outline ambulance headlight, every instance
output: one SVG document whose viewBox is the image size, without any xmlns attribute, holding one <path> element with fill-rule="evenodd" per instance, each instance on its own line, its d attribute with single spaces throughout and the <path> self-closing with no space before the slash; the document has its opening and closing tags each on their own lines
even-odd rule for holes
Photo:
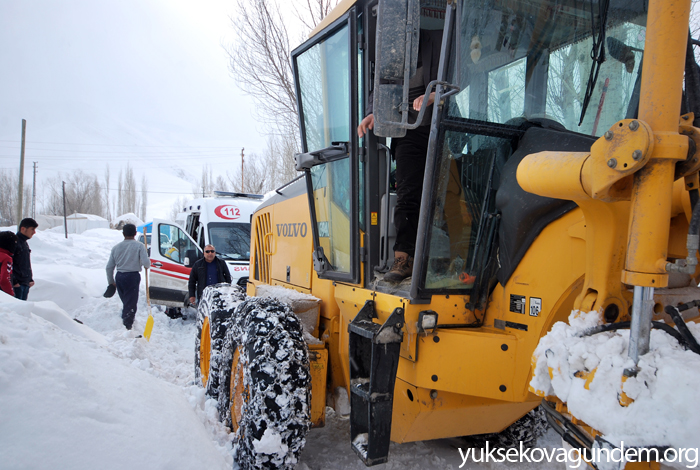
<svg viewBox="0 0 700 470">
<path fill-rule="evenodd" d="M 417 329 L 419 333 L 432 333 L 436 329 L 438 322 L 438 315 L 435 311 L 429 310 L 418 313 L 419 315 Z"/>
</svg>

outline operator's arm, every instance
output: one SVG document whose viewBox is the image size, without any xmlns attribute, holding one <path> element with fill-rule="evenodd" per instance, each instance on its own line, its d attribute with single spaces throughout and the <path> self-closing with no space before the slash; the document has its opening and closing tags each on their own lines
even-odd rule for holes
<svg viewBox="0 0 700 470">
<path fill-rule="evenodd" d="M 362 138 L 366 134 L 368 130 L 372 130 L 374 127 L 374 117 L 372 113 L 370 113 L 363 119 L 359 125 L 357 130 L 358 134 L 358 137 Z"/>
<path fill-rule="evenodd" d="M 421 107 L 422 107 L 425 95 L 423 94 L 414 100 L 413 105 L 413 109 L 416 111 L 420 111 Z M 431 92 L 429 96 L 427 105 L 425 106 L 431 106 L 434 102 L 434 100 L 435 92 Z"/>
<path fill-rule="evenodd" d="M 148 270 L 150 267 L 150 261 L 146 247 L 144 244 L 141 244 L 141 248 L 139 252 L 139 260 L 144 269 Z"/>
</svg>

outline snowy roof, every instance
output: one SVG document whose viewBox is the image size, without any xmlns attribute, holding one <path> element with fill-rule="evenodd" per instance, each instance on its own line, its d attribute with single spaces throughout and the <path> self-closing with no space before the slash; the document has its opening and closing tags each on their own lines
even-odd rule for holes
<svg viewBox="0 0 700 470">
<path fill-rule="evenodd" d="M 96 221 L 106 221 L 108 220 L 98 215 L 90 214 L 74 213 L 68 216 L 65 218 L 70 219 L 84 219 Z"/>
<path fill-rule="evenodd" d="M 111 223 L 116 226 L 121 222 L 128 223 L 132 223 L 135 225 L 142 225 L 145 223 L 133 213 L 127 213 L 114 218 Z"/>
</svg>

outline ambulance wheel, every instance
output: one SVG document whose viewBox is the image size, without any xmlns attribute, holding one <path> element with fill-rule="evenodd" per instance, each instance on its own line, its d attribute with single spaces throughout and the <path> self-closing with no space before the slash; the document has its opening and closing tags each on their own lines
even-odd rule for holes
<svg viewBox="0 0 700 470">
<path fill-rule="evenodd" d="M 500 433 L 495 433 L 469 436 L 466 438 L 474 447 L 481 448 L 485 448 L 487 440 L 490 448 L 519 448 L 521 441 L 524 448 L 531 448 L 535 446 L 539 437 L 541 437 L 548 431 L 548 425 L 545 412 L 542 408 L 538 406 Z"/>
<path fill-rule="evenodd" d="M 235 434 L 235 459 L 241 470 L 256 469 L 291 469 L 295 467 L 300 452 L 305 444 L 305 438 L 310 426 L 310 393 L 311 381 L 308 352 L 303 336 L 301 323 L 288 306 L 274 299 L 266 298 L 249 298 L 237 307 L 224 342 L 220 372 L 218 401 L 220 416 Z"/>
<path fill-rule="evenodd" d="M 181 310 L 180 308 L 172 307 L 167 307 L 165 311 L 165 313 L 169 318 L 174 319 L 181 318 L 182 316 Z"/>
<path fill-rule="evenodd" d="M 195 355 L 194 359 L 195 375 L 195 383 L 204 387 L 207 395 L 213 398 L 217 398 L 219 386 L 219 371 L 221 360 L 221 351 L 228 323 L 234 309 L 228 301 L 228 296 L 214 285 L 205 289 L 197 310 L 197 335 L 195 339 Z"/>
</svg>

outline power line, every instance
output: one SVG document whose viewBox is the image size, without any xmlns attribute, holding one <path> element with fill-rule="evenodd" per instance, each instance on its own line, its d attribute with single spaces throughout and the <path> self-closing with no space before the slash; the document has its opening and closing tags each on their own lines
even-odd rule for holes
<svg viewBox="0 0 700 470">
<path fill-rule="evenodd" d="M 53 152 L 78 153 L 96 153 L 98 152 L 102 154 L 135 154 L 135 151 L 114 151 L 92 150 L 57 149 L 55 148 L 44 148 L 26 147 L 26 149 L 42 152 L 52 151 Z M 231 153 L 235 151 L 234 149 L 224 149 L 218 150 L 214 153 L 209 151 L 203 152 L 198 151 L 197 148 L 185 148 L 181 151 L 157 151 L 157 153 L 144 153 L 144 155 L 162 155 L 185 154 L 189 155 L 192 154 L 198 154 L 202 153 L 209 154 L 222 154 Z M 17 149 L 14 146 L 0 146 L 0 148 L 4 148 Z"/>
<path fill-rule="evenodd" d="M 184 158 L 209 158 L 213 159 L 220 158 L 234 158 L 234 155 L 216 154 L 218 155 L 196 154 L 198 153 L 183 155 L 107 155 L 88 155 L 76 157 L 73 157 L 69 155 L 38 155 L 31 151 L 32 158 L 60 158 L 64 160 L 95 160 L 99 159 L 106 160 L 121 161 L 129 159 L 143 159 L 166 160 L 180 160 Z M 0 155 L 0 158 L 16 158 L 16 155 Z"/>
<path fill-rule="evenodd" d="M 194 148 L 217 149 L 230 149 L 232 150 L 238 148 L 238 146 L 223 146 L 189 147 L 184 147 L 181 145 L 174 145 L 170 146 L 166 145 L 149 145 L 127 144 L 93 144 L 81 143 L 59 142 L 32 141 L 32 144 L 45 144 L 68 145 L 96 146 L 115 147 L 129 147 L 152 148 Z M 19 141 L 15 140 L 0 140 L 0 142 L 4 142 L 17 143 L 19 146 Z"/>
</svg>

